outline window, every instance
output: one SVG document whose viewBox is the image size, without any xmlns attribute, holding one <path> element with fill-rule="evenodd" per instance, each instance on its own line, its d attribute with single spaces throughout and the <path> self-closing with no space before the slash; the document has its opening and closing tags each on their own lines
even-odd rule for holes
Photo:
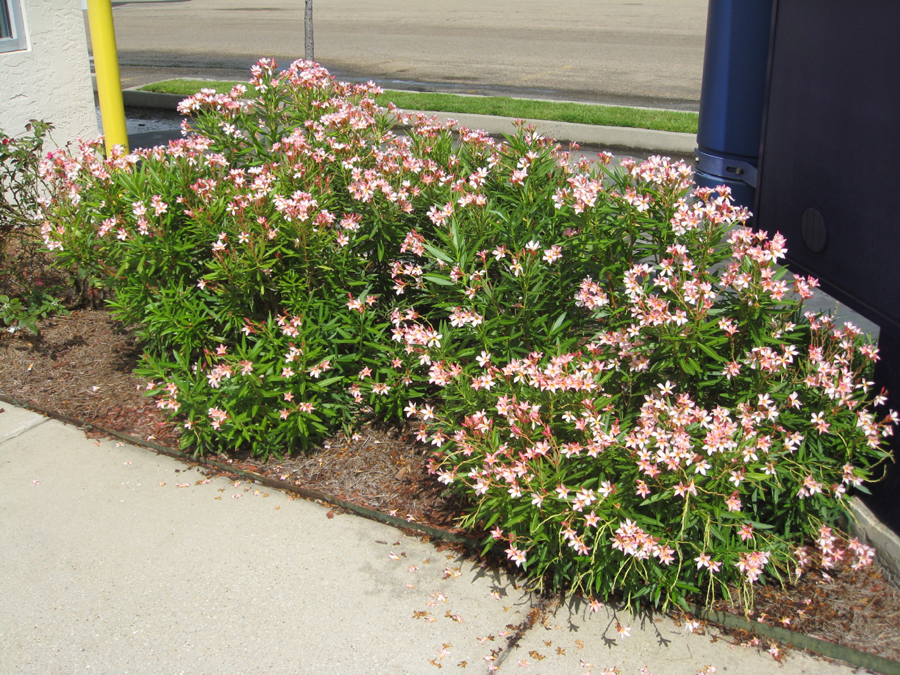
<svg viewBox="0 0 900 675">
<path fill-rule="evenodd" d="M 0 0 L 0 52 L 5 52 L 23 50 L 27 48 L 22 11 L 20 0 Z"/>
</svg>

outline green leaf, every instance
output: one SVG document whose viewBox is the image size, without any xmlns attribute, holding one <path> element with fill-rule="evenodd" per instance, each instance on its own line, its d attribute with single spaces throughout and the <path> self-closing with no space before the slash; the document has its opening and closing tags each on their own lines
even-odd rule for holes
<svg viewBox="0 0 900 675">
<path fill-rule="evenodd" d="M 423 278 L 434 283 L 444 286 L 454 286 L 457 284 L 451 280 L 447 277 L 442 276 L 434 274 L 429 273 L 423 275 Z"/>
<path fill-rule="evenodd" d="M 441 250 L 428 243 L 424 243 L 424 248 L 435 257 L 449 264 L 453 264 L 454 260 Z"/>
<path fill-rule="evenodd" d="M 713 350 L 708 345 L 701 341 L 695 343 L 697 347 L 698 347 L 717 362 L 724 362 L 728 360 L 724 357 Z"/>
<path fill-rule="evenodd" d="M 324 388 L 329 386 L 344 379 L 344 375 L 337 375 L 339 376 L 334 376 L 321 381 L 316 383 L 320 387 Z"/>
<path fill-rule="evenodd" d="M 567 314 L 564 310 L 556 320 L 552 326 L 550 330 L 551 335 L 556 333 L 563 325 L 566 319 Z"/>
</svg>

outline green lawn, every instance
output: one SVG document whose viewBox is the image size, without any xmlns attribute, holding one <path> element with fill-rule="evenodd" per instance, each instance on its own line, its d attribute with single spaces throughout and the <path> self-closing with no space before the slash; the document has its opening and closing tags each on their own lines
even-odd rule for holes
<svg viewBox="0 0 900 675">
<path fill-rule="evenodd" d="M 500 97 L 462 96 L 451 94 L 386 90 L 377 100 L 384 106 L 391 101 L 400 108 L 407 110 L 426 110 L 440 112 L 481 114 L 530 119 L 537 119 L 585 124 L 639 128 L 697 134 L 698 113 L 687 112 L 586 104 Z M 203 88 L 211 88 L 223 93 L 229 91 L 236 82 L 231 82 L 176 79 L 146 85 L 140 90 L 189 96 Z"/>
</svg>

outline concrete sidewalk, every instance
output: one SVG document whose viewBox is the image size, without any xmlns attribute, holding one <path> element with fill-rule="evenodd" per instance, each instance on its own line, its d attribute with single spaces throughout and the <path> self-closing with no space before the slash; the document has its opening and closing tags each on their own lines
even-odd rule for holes
<svg viewBox="0 0 900 675">
<path fill-rule="evenodd" d="M 616 666 L 623 675 L 645 668 L 656 675 L 692 675 L 711 665 L 720 673 L 849 673 L 854 671 L 793 651 L 780 666 L 769 654 L 689 633 L 669 619 L 642 620 L 606 607 L 593 614 L 582 603 L 538 613 L 539 600 L 507 576 L 386 526 L 251 484 L 204 476 L 181 462 L 119 441 L 87 439 L 79 429 L 3 403 L 0 415 L 0 583 L 0 673 L 85 673 L 192 674 L 269 673 L 352 674 L 435 673 L 440 666 L 453 672 L 538 674 L 599 673 Z M 513 648 L 506 639 L 536 617 Z M 616 623 L 631 627 L 629 638 L 618 637 Z"/>
</svg>

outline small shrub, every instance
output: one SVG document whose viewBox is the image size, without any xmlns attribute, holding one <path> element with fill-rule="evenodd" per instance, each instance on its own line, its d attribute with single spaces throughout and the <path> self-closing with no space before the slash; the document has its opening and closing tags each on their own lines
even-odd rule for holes
<svg viewBox="0 0 900 675">
<path fill-rule="evenodd" d="M 0 319 L 7 327 L 8 333 L 24 329 L 39 335 L 38 321 L 52 314 L 66 311 L 58 294 L 62 291 L 51 282 L 54 276 L 48 269 L 49 261 L 37 236 L 42 184 L 38 171 L 46 138 L 52 128 L 50 124 L 33 119 L 26 127 L 26 134 L 13 138 L 0 131 Z"/>
<path fill-rule="evenodd" d="M 38 169 L 42 156 L 45 139 L 52 128 L 51 124 L 33 119 L 26 127 L 26 134 L 19 137 L 11 137 L 0 131 L 0 238 L 0 251 L 5 251 L 7 238 L 13 233 L 32 228 L 35 224 L 40 196 L 40 182 L 38 178 Z"/>
<path fill-rule="evenodd" d="M 738 582 L 749 595 L 760 577 L 785 582 L 801 573 L 806 562 L 805 540 L 847 512 L 847 492 L 872 478 L 872 467 L 889 456 L 881 447 L 894 419 L 874 420 L 866 380 L 877 353 L 851 325 L 833 329 L 827 317 L 800 317 L 800 298 L 809 296 L 814 279 L 795 278 L 792 292 L 775 263 L 784 253 L 783 240 L 731 224 L 747 217 L 728 203 L 727 191 L 693 190 L 697 201 L 687 202 L 678 169 L 653 160 L 630 168 L 628 193 L 675 205 L 674 215 L 630 241 L 619 266 L 608 264 L 601 282 L 586 276 L 575 295 L 600 328 L 571 348 L 554 350 L 550 342 L 526 356 L 509 358 L 505 344 L 483 350 L 476 359 L 440 348 L 426 352 L 433 363 L 454 365 L 440 368 L 441 405 L 428 412 L 422 438 L 436 447 L 430 468 L 439 480 L 468 497 L 467 524 L 493 528 L 486 547 L 501 541 L 509 558 L 536 578 L 602 595 L 622 590 L 629 601 L 645 597 L 657 605 Z M 870 550 L 853 542 L 862 562 L 871 559 Z M 450 328 L 447 344 L 456 344 L 454 332 L 468 328 Z M 413 404 L 410 414 L 424 412 Z"/>
<path fill-rule="evenodd" d="M 283 454 L 306 446 L 352 421 L 359 411 L 401 414 L 404 398 L 382 381 L 392 367 L 394 346 L 384 336 L 389 324 L 383 298 L 391 286 L 389 270 L 409 228 L 430 232 L 426 212 L 451 176 L 448 170 L 452 140 L 449 130 L 427 136 L 434 159 L 416 157 L 410 140 L 387 133 L 391 119 L 374 104 L 375 87 L 339 84 L 316 64 L 299 62 L 277 75 L 274 62 L 263 61 L 254 70 L 255 99 L 237 86 L 228 95 L 205 91 L 183 102 L 181 110 L 193 114 L 195 133 L 166 147 L 103 159 L 95 142 L 83 144 L 75 153 L 54 152 L 41 169 L 54 188 L 43 231 L 47 245 L 67 265 L 116 293 L 109 305 L 117 319 L 136 324 L 147 349 L 140 371 L 177 390 L 180 411 L 192 426 L 182 441 L 199 452 L 248 444 L 255 452 Z M 260 355 L 252 371 L 265 385 L 237 386 L 237 379 L 214 387 L 206 377 L 225 363 L 211 357 L 224 344 L 229 354 Z M 319 411 L 309 418 L 282 418 L 284 397 Z M 299 334 L 261 330 L 286 316 Z M 231 423 L 219 423 L 206 401 L 221 401 Z M 332 364 L 330 376 L 318 380 L 309 371 L 323 361 Z M 362 392 L 358 383 L 371 372 L 371 391 Z"/>
</svg>

